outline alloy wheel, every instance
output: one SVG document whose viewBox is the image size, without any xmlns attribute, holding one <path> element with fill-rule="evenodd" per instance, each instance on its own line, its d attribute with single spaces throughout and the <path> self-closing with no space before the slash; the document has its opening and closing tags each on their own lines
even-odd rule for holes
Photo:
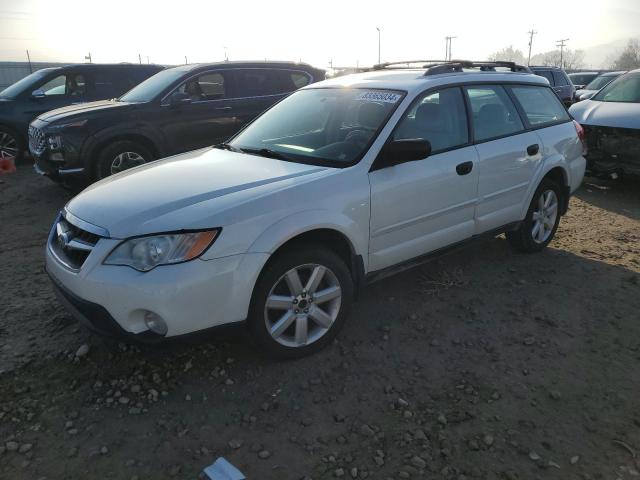
<svg viewBox="0 0 640 480">
<path fill-rule="evenodd" d="M 271 289 L 267 297 L 264 310 L 264 317 L 267 330 L 273 339 L 282 345 L 289 347 L 304 347 L 317 341 L 331 329 L 339 314 L 342 298 L 342 290 L 335 274 L 327 267 L 317 264 L 307 264 L 292 268 L 279 278 Z"/>
<path fill-rule="evenodd" d="M 558 198 L 556 194 L 553 190 L 549 189 L 542 192 L 538 199 L 537 205 L 533 212 L 532 219 L 532 229 L 531 233 L 534 241 L 539 244 L 546 242 L 552 234 L 558 214 Z"/>
<path fill-rule="evenodd" d="M 135 152 L 124 152 L 117 155 L 113 160 L 110 167 L 110 172 L 112 175 L 123 171 L 146 163 L 146 160 L 139 154 Z"/>
<path fill-rule="evenodd" d="M 11 157 L 17 157 L 18 153 L 18 145 L 17 141 L 15 137 L 9 133 L 5 132 L 0 132 L 0 158 Z"/>
</svg>

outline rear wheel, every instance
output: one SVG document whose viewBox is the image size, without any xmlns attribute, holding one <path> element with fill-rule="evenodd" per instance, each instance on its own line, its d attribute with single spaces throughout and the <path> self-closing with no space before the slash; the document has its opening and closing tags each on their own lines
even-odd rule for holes
<svg viewBox="0 0 640 480">
<path fill-rule="evenodd" d="M 144 164 L 154 159 L 152 153 L 144 146 L 136 142 L 127 140 L 120 140 L 108 145 L 99 155 L 98 163 L 95 170 L 95 179 L 99 180 L 134 167 Z"/>
<path fill-rule="evenodd" d="M 23 158 L 25 151 L 25 145 L 23 139 L 11 129 L 0 126 L 0 158 L 12 157 L 17 161 Z"/>
<path fill-rule="evenodd" d="M 353 299 L 353 282 L 349 271 L 343 260 L 331 251 L 320 246 L 307 246 L 284 252 L 272 260 L 262 272 L 254 290 L 249 317 L 249 326 L 255 339 L 268 355 L 280 358 L 296 358 L 310 354 L 324 347 L 335 337 L 345 321 Z"/>
<path fill-rule="evenodd" d="M 552 240 L 559 224 L 561 199 L 563 194 L 560 185 L 549 179 L 543 179 L 536 191 L 531 202 L 527 215 L 517 231 L 507 232 L 507 239 L 514 248 L 523 252 L 537 252 L 546 247 Z"/>
</svg>

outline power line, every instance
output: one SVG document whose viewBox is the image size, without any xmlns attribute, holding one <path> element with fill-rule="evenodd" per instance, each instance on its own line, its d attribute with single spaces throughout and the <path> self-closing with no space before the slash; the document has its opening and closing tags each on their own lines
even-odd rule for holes
<svg viewBox="0 0 640 480">
<path fill-rule="evenodd" d="M 527 65 L 530 65 L 532 48 L 533 36 L 538 33 L 537 31 L 533 30 L 533 27 L 531 30 L 527 32 L 529 34 L 530 38 L 528 46 L 529 46 L 528 56 L 528 60 Z"/>
</svg>

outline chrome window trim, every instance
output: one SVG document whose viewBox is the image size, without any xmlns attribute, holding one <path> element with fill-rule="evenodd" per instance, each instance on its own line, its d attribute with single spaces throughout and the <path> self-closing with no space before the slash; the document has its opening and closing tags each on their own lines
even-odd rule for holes
<svg viewBox="0 0 640 480">
<path fill-rule="evenodd" d="M 209 70 L 197 73 L 183 80 L 160 100 L 160 107 L 167 107 L 171 105 L 165 101 L 178 89 L 178 88 L 188 81 L 199 76 L 212 73 L 226 72 L 230 72 L 242 70 L 258 70 L 279 71 L 301 73 L 307 76 L 310 81 L 305 87 L 312 84 L 313 76 L 309 73 L 303 70 L 284 68 L 249 67 L 245 68 L 239 67 L 237 68 L 232 68 Z M 188 103 L 191 104 L 198 104 L 214 102 L 219 102 L 241 100 L 261 98 L 279 97 L 287 95 L 297 90 L 298 89 L 288 92 L 284 92 L 275 94 L 240 97 L 233 97 L 209 100 L 204 100 Z"/>
<path fill-rule="evenodd" d="M 107 238 L 111 238 L 108 230 L 102 227 L 97 226 L 81 219 L 74 215 L 65 207 L 61 213 L 62 217 L 67 221 L 73 225 L 81 229 L 102 237 Z"/>
</svg>

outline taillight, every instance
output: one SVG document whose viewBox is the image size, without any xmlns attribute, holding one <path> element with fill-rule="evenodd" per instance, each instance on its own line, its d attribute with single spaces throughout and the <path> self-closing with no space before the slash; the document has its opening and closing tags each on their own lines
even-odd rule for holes
<svg viewBox="0 0 640 480">
<path fill-rule="evenodd" d="M 575 127 L 578 137 L 582 144 L 583 148 L 582 156 L 587 154 L 587 148 L 585 131 L 583 127 L 576 120 L 572 120 Z"/>
</svg>

